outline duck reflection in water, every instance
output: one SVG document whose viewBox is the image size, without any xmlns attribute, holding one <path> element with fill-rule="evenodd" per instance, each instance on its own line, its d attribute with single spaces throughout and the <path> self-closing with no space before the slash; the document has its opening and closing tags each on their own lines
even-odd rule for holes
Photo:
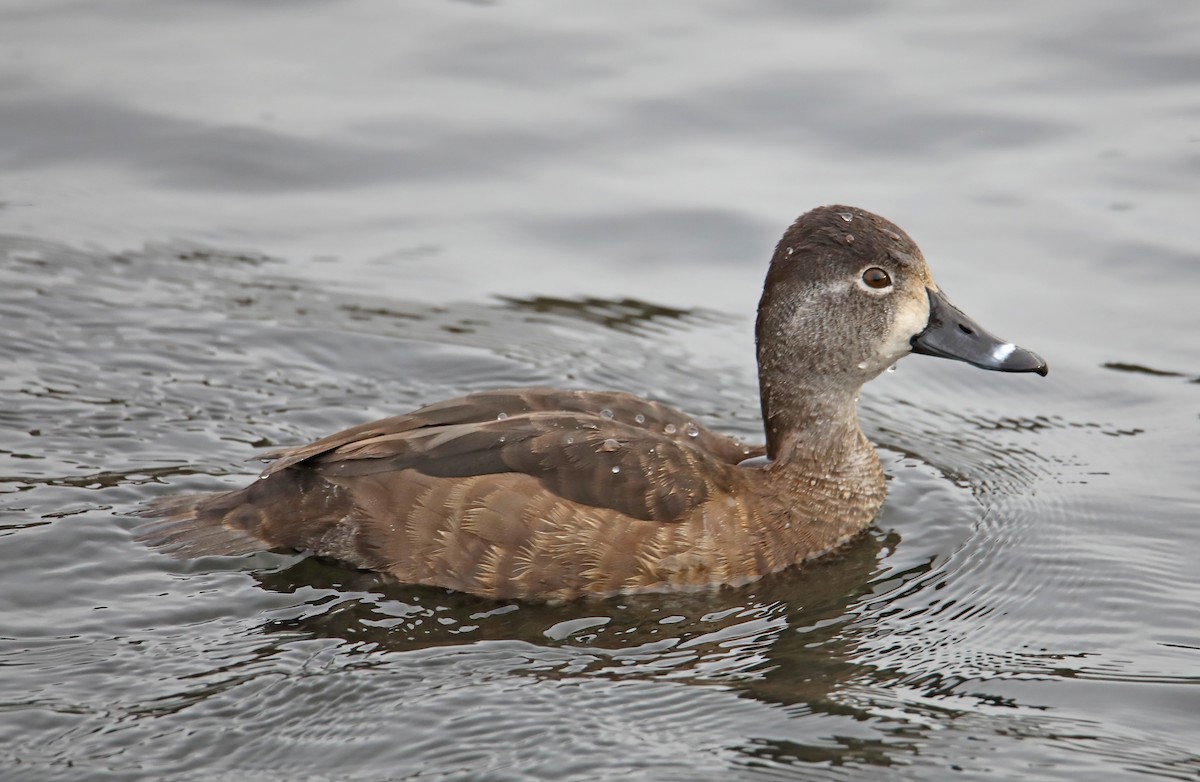
<svg viewBox="0 0 1200 782">
<path fill-rule="evenodd" d="M 408 583 L 440 587 L 495 599 L 558 600 L 632 593 L 693 591 L 746 584 L 842 547 L 868 527 L 885 500 L 884 474 L 877 453 L 859 427 L 856 404 L 861 386 L 911 352 L 956 359 L 993 371 L 1047 373 L 1039 356 L 989 334 L 950 303 L 934 282 L 918 247 L 898 226 L 858 208 L 831 205 L 802 214 L 786 231 L 771 260 L 758 310 L 756 341 L 766 445 L 752 448 L 704 427 L 675 408 L 620 392 L 530 388 L 477 393 L 352 428 L 300 447 L 271 454 L 273 462 L 249 487 L 234 491 L 160 499 L 141 513 L 157 520 L 140 528 L 140 539 L 172 556 L 239 555 L 280 547 L 307 551 Z"/>
<path fill-rule="evenodd" d="M 524 701 L 534 683 L 616 681 L 639 686 L 618 690 L 623 711 L 648 703 L 656 714 L 678 697 L 680 687 L 701 686 L 688 695 L 689 719 L 703 721 L 705 713 L 766 724 L 787 723 L 785 743 L 759 738 L 729 750 L 753 756 L 776 752 L 817 762 L 879 762 L 906 750 L 893 739 L 860 737 L 845 746 L 829 740 L 829 718 L 847 721 L 847 728 L 872 717 L 871 706 L 839 695 L 848 684 L 878 679 L 878 670 L 859 662 L 861 639 L 874 625 L 861 623 L 862 607 L 882 584 L 922 578 L 931 562 L 899 572 L 884 563 L 900 541 L 897 535 L 872 529 L 829 555 L 800 568 L 790 568 L 739 588 L 700 592 L 619 596 L 605 601 L 558 603 L 520 601 L 488 602 L 467 594 L 398 583 L 382 573 L 345 569 L 330 560 L 308 557 L 276 568 L 260 567 L 249 574 L 267 591 L 303 596 L 303 604 L 268 613 L 258 629 L 264 640 L 253 655 L 221 672 L 229 682 L 240 682 L 260 669 L 262 656 L 286 655 L 300 640 L 336 640 L 323 664 L 333 671 L 378 667 L 371 682 L 402 680 L 416 668 L 426 688 L 448 679 L 459 689 L 464 679 L 521 683 L 490 697 Z M 433 658 L 450 667 L 432 675 L 424 665 Z M 554 707 L 547 703 L 546 719 L 553 719 Z"/>
</svg>

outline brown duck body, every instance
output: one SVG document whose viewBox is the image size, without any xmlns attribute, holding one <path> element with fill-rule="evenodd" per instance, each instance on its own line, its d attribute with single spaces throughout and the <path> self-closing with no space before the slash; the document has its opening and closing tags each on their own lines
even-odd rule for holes
<svg viewBox="0 0 1200 782">
<path fill-rule="evenodd" d="M 759 309 L 757 343 L 766 446 L 753 448 L 714 432 L 669 406 L 622 393 L 533 388 L 476 393 L 338 433 L 304 446 L 270 455 L 274 461 L 255 482 L 241 490 L 157 500 L 141 514 L 158 519 L 140 528 L 140 539 L 172 556 L 239 555 L 272 548 L 301 549 L 390 575 L 403 582 L 439 586 L 492 598 L 561 599 L 639 592 L 689 590 L 746 583 L 829 551 L 865 529 L 885 498 L 884 476 L 876 453 L 859 428 L 855 407 L 860 386 L 913 350 L 963 360 L 988 369 L 1046 372 L 1037 356 L 990 336 L 951 305 L 935 287 L 917 247 L 899 228 L 871 213 L 847 207 L 826 207 L 805 213 L 788 229 L 775 252 Z M 765 453 L 771 459 L 763 464 L 742 464 Z"/>
<path fill-rule="evenodd" d="M 164 518 L 142 528 L 142 538 L 172 555 L 243 554 L 268 548 L 301 548 L 411 583 L 434 585 L 494 598 L 570 599 L 585 595 L 684 590 L 745 583 L 830 550 L 859 532 L 874 516 L 884 497 L 883 474 L 874 450 L 861 435 L 817 475 L 776 464 L 739 468 L 738 463 L 764 452 L 702 427 L 677 410 L 627 394 L 531 388 L 477 393 L 341 432 L 300 448 L 281 452 L 256 482 L 239 491 L 161 500 L 145 513 Z"/>
</svg>

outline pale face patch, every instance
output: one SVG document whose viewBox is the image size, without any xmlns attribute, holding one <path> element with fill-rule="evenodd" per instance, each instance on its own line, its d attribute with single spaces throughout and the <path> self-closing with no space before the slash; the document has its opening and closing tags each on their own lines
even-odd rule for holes
<svg viewBox="0 0 1200 782">
<path fill-rule="evenodd" d="M 929 319 L 929 303 L 928 296 L 922 287 L 917 295 L 906 299 L 897 309 L 890 328 L 882 341 L 876 354 L 881 364 L 877 367 L 880 371 L 911 352 L 911 339 L 927 327 Z"/>
</svg>

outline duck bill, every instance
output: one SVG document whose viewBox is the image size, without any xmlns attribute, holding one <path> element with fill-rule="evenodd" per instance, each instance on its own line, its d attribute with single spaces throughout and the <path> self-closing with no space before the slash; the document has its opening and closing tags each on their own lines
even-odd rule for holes
<svg viewBox="0 0 1200 782">
<path fill-rule="evenodd" d="M 940 291 L 927 289 L 930 308 L 928 324 L 924 330 L 911 339 L 912 352 L 963 361 L 984 369 L 1008 372 L 1035 372 L 1044 377 L 1048 371 L 1047 363 L 1034 353 L 994 337 L 953 305 Z"/>
</svg>

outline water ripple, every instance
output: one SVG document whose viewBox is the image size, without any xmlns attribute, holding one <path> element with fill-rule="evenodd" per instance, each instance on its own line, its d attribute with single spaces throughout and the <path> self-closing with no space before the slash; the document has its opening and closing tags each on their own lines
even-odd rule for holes
<svg viewBox="0 0 1200 782">
<path fill-rule="evenodd" d="M 131 543 L 124 514 L 152 494 L 241 484 L 257 448 L 289 443 L 452 393 L 493 385 L 556 382 L 656 390 L 739 435 L 757 434 L 753 377 L 738 363 L 700 373 L 682 347 L 657 349 L 666 321 L 699 334 L 716 327 L 701 316 L 638 312 L 630 302 L 585 300 L 572 304 L 432 306 L 372 301 L 265 275 L 277 263 L 267 258 L 163 246 L 110 257 L 15 241 L 0 268 L 0 310 L 28 324 L 27 339 L 1 347 L 14 369 L 0 381 L 8 406 L 0 415 L 0 525 L 8 566 L 0 656 L 0 727 L 14 739 L 0 757 L 36 770 L 40 779 L 70 778 L 69 763 L 115 778 L 137 772 L 153 776 L 304 778 L 317 756 L 323 769 L 355 767 L 364 778 L 558 775 L 563 778 L 697 779 L 740 773 L 770 776 L 918 778 L 948 755 L 961 759 L 965 777 L 987 777 L 987 752 L 1010 751 L 1017 736 L 1031 764 L 1050 758 L 1083 777 L 1109 771 L 1118 758 L 1144 774 L 1187 775 L 1197 766 L 1184 730 L 1193 703 L 1200 611 L 1184 581 L 1200 536 L 1192 524 L 1198 480 L 1194 451 L 1156 465 L 1163 479 L 1148 485 L 1129 479 L 1148 453 L 1162 453 L 1196 421 L 1176 416 L 1195 385 L 1145 372 L 1116 372 L 1103 388 L 1053 381 L 1027 396 L 991 375 L 929 363 L 864 395 L 862 418 L 883 451 L 891 498 L 870 534 L 813 566 L 712 595 L 651 596 L 560 606 L 496 604 L 432 589 L 400 586 L 311 559 L 275 554 L 174 563 Z M 1167 710 L 1148 727 L 1095 720 L 1098 703 L 1134 699 L 1142 716 Z M 26 295 L 49 278 L 53 296 Z M 86 261 L 99 274 L 85 279 L 74 268 Z M 1180 523 L 1146 524 L 1149 512 Z M 122 304 L 138 291 L 136 313 Z"/>
</svg>

